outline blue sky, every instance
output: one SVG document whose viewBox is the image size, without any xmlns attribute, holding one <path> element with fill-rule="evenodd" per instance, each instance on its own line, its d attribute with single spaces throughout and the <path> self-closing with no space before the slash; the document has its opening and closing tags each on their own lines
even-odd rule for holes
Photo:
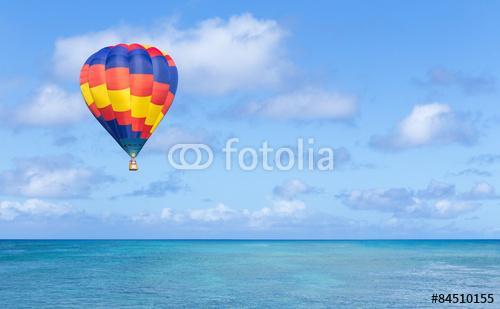
<svg viewBox="0 0 500 309">
<path fill-rule="evenodd" d="M 500 158 L 498 90 L 500 44 L 497 13 L 500 5 L 492 1 L 452 1 L 403 3 L 396 1 L 295 2 L 177 1 L 149 1 L 145 7 L 117 2 L 75 1 L 71 3 L 6 3 L 0 14 L 0 34 L 4 42 L 0 59 L 0 134 L 4 147 L 0 174 L 0 238 L 405 238 L 488 238 L 500 236 L 498 181 Z M 86 57 L 102 47 L 122 42 L 151 44 L 171 53 L 179 69 L 179 88 L 173 106 L 139 157 L 139 173 L 129 173 L 127 156 L 92 117 L 79 93 L 79 70 Z M 230 137 L 240 138 L 235 148 L 260 147 L 265 140 L 273 147 L 295 147 L 298 138 L 314 138 L 314 148 L 333 147 L 336 166 L 333 171 L 225 170 L 222 149 Z M 215 162 L 206 170 L 176 171 L 165 158 L 170 147 L 178 143 L 204 143 L 214 149 Z"/>
</svg>

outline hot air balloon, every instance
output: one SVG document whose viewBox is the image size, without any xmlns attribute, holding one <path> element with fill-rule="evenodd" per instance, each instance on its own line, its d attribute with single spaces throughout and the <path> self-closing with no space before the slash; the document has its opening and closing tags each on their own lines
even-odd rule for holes
<svg viewBox="0 0 500 309">
<path fill-rule="evenodd" d="M 171 57 L 157 48 L 151 46 L 138 44 L 120 44 L 112 46 L 104 47 L 89 57 L 83 66 L 80 73 L 80 86 L 83 97 L 90 111 L 99 122 L 131 158 L 129 162 L 129 170 L 134 171 L 138 170 L 136 158 L 148 139 L 155 130 L 169 109 L 174 99 L 177 87 L 178 77 L 176 65 Z"/>
</svg>

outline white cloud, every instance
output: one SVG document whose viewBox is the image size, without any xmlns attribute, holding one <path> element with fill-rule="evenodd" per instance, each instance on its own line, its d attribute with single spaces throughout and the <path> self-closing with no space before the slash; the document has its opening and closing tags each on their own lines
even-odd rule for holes
<svg viewBox="0 0 500 309">
<path fill-rule="evenodd" d="M 305 203 L 299 200 L 278 200 L 276 201 L 275 201 L 272 209 L 275 214 L 282 216 L 294 216 L 298 214 L 298 213 L 306 208 Z"/>
<path fill-rule="evenodd" d="M 331 91 L 327 91 L 316 88 L 305 88 L 289 93 L 279 95 L 262 102 L 255 102 L 248 104 L 237 112 L 246 115 L 283 120 L 297 120 L 301 121 L 318 120 L 345 120 L 350 119 L 355 116 L 357 109 L 357 100 L 355 97 Z"/>
<path fill-rule="evenodd" d="M 292 179 L 274 188 L 273 193 L 276 196 L 283 199 L 294 199 L 297 195 L 302 194 L 320 193 L 321 189 L 314 187 L 310 186 L 307 184 L 297 179 Z"/>
<path fill-rule="evenodd" d="M 69 156 L 60 156 L 42 158 L 38 157 L 18 160 L 15 162 L 16 168 L 4 171 L 0 173 L 0 192 L 4 194 L 16 195 L 30 197 L 50 197 L 55 198 L 70 197 L 84 197 L 88 196 L 95 185 L 113 181 L 115 179 L 99 171 L 79 166 L 79 163 Z"/>
<path fill-rule="evenodd" d="M 403 188 L 376 189 L 354 190 L 342 193 L 336 196 L 347 206 L 353 209 L 362 210 L 370 210 L 390 213 L 399 218 L 423 218 L 446 219 L 454 218 L 465 213 L 475 210 L 482 205 L 475 203 L 471 203 L 464 198 L 464 195 L 456 195 L 454 186 L 440 182 L 433 181 L 423 190 L 415 191 Z M 487 191 L 488 197 L 495 193 L 490 187 L 481 186 L 480 190 L 484 195 Z"/>
<path fill-rule="evenodd" d="M 80 94 L 69 93 L 58 86 L 53 84 L 49 84 L 40 88 L 35 94 L 32 100 L 15 108 L 12 117 L 6 121 L 11 122 L 17 125 L 38 126 L 65 125 L 70 124 L 88 117 L 89 112 L 85 106 Z"/>
<path fill-rule="evenodd" d="M 220 203 L 213 208 L 203 209 L 195 209 L 189 210 L 188 215 L 191 220 L 209 222 L 224 221 L 232 218 L 235 213 L 235 211 L 221 203 Z"/>
<path fill-rule="evenodd" d="M 111 29 L 63 38 L 59 38 L 55 43 L 55 49 L 53 58 L 55 73 L 62 77 L 77 80 L 79 77 L 79 71 L 88 57 L 103 47 L 123 42 L 125 32 L 130 29 L 122 27 L 123 28 Z M 132 30 L 130 33 L 134 33 Z"/>
<path fill-rule="evenodd" d="M 163 208 L 160 216 L 162 220 L 180 222 L 182 222 L 184 218 L 184 216 L 183 214 L 174 212 L 171 208 Z"/>
<path fill-rule="evenodd" d="M 469 119 L 452 111 L 451 107 L 445 104 L 435 103 L 421 105 L 416 105 L 410 114 L 401 121 L 393 131 L 386 135 L 372 137 L 371 145 L 377 148 L 395 150 L 422 146 L 434 144 L 447 144 L 451 143 L 470 144 L 474 143 L 477 138 L 477 131 L 473 124 Z"/>
<path fill-rule="evenodd" d="M 71 189 L 82 189 L 80 188 L 74 188 L 73 184 L 77 183 L 79 185 L 86 185 L 80 181 L 82 180 L 90 178 L 92 174 L 90 171 L 83 169 L 71 169 L 67 169 L 52 171 L 29 170 L 22 176 L 26 176 L 26 185 L 20 188 L 20 193 L 26 196 L 30 196 L 53 197 L 62 194 L 67 195 Z"/>
<path fill-rule="evenodd" d="M 172 218 L 173 217 L 173 213 L 172 209 L 168 208 L 163 208 L 161 213 L 161 217 L 162 219 L 166 219 L 167 220 Z"/>
<path fill-rule="evenodd" d="M 435 217 L 448 218 L 454 218 L 464 213 L 470 212 L 478 208 L 479 205 L 475 204 L 468 203 L 461 201 L 439 200 L 432 204 L 429 209 L 431 216 Z"/>
<path fill-rule="evenodd" d="M 239 210 L 231 208 L 222 203 L 219 203 L 213 207 L 207 208 L 190 209 L 185 211 L 176 211 L 167 207 L 162 209 L 159 214 L 148 214 L 143 213 L 133 216 L 133 221 L 139 221 L 144 223 L 173 222 L 180 224 L 187 224 L 190 222 L 199 222 L 215 224 L 222 222 L 231 222 L 239 224 L 243 224 L 258 228 L 271 226 L 271 225 L 288 222 L 290 219 L 295 220 L 300 220 L 303 216 L 306 206 L 304 202 L 299 200 L 274 199 L 270 207 L 265 207 L 255 210 Z"/>
<path fill-rule="evenodd" d="M 257 19 L 250 14 L 234 15 L 227 20 L 216 18 L 204 20 L 193 28 L 183 29 L 178 28 L 174 23 L 164 23 L 149 30 L 125 26 L 71 37 L 61 38 L 56 42 L 54 59 L 56 72 L 61 76 L 73 78 L 77 78 L 79 69 L 88 56 L 102 47 L 123 42 L 137 42 L 156 46 L 172 55 L 179 69 L 180 81 L 180 86 L 187 91 L 215 94 L 223 94 L 234 90 L 251 89 L 258 87 L 269 87 L 280 83 L 283 77 L 289 73 L 291 67 L 283 54 L 281 45 L 286 33 L 275 20 Z"/>
<path fill-rule="evenodd" d="M 495 189 L 492 185 L 486 182 L 480 182 L 475 184 L 473 188 L 468 192 L 461 196 L 465 199 L 473 200 L 490 199 L 494 199 L 498 198 L 497 193 L 496 195 Z"/>
<path fill-rule="evenodd" d="M 287 181 L 282 184 L 275 187 L 273 191 L 273 195 L 270 206 L 261 208 L 257 210 L 251 210 L 245 209 L 242 213 L 243 217 L 247 218 L 249 225 L 256 228 L 268 227 L 273 225 L 286 223 L 289 221 L 295 221 L 302 218 L 307 207 L 303 201 L 298 199 L 299 196 L 303 194 L 308 194 L 321 193 L 322 189 L 311 186 L 297 179 L 293 179 Z"/>
<path fill-rule="evenodd" d="M 407 143 L 410 145 L 420 145 L 428 143 L 430 141 L 443 130 L 444 123 L 443 122 L 443 116 L 449 115 L 451 113 L 451 109 L 448 105 L 442 104 L 429 104 L 427 105 L 418 105 L 414 107 L 410 115 L 401 121 L 399 128 L 401 143 Z"/>
<path fill-rule="evenodd" d="M 67 205 L 57 204 L 47 202 L 37 199 L 29 199 L 24 202 L 10 201 L 0 201 L 0 220 L 9 221 L 15 220 L 18 217 L 24 216 L 37 217 L 42 217 L 61 216 L 72 212 L 72 208 Z"/>
<path fill-rule="evenodd" d="M 494 195 L 495 191 L 494 187 L 490 184 L 485 182 L 480 182 L 482 183 L 477 183 L 474 187 L 471 192 L 478 195 L 483 196 L 489 196 Z"/>
<path fill-rule="evenodd" d="M 284 220 L 289 219 L 298 219 L 302 216 L 306 206 L 304 202 L 299 200 L 292 200 L 278 199 L 273 201 L 272 207 L 265 207 L 255 211 L 245 210 L 242 212 L 244 217 L 248 218 L 248 224 L 252 227 L 259 228 L 268 227 L 278 223 L 284 223 L 283 219 Z"/>
<path fill-rule="evenodd" d="M 69 237 L 86 239 L 93 238 L 136 238 L 141 235 L 145 237 L 162 239 L 169 238 L 226 238 L 230 235 L 242 238 L 272 238 L 344 239 L 391 238 L 400 237 L 421 238 L 430 238 L 499 237 L 498 229 L 490 226 L 480 227 L 474 230 L 457 228 L 452 222 L 430 224 L 425 220 L 405 220 L 393 217 L 384 222 L 357 220 L 344 217 L 337 217 L 324 212 L 306 213 L 300 217 L 274 217 L 270 224 L 253 226 L 247 221 L 239 220 L 248 218 L 238 217 L 225 221 L 206 222 L 202 224 L 198 221 L 188 221 L 176 222 L 172 220 L 162 220 L 157 212 L 155 216 L 144 213 L 134 216 L 115 213 L 87 214 L 83 212 L 67 212 L 54 207 L 37 215 L 30 215 L 31 211 L 20 210 L 22 214 L 18 214 L 18 210 L 25 207 L 11 206 L 3 207 L 5 203 L 0 202 L 0 234 L 8 238 L 65 238 Z M 440 208 L 448 208 L 443 203 Z M 483 231 L 491 231 L 487 235 Z"/>
</svg>

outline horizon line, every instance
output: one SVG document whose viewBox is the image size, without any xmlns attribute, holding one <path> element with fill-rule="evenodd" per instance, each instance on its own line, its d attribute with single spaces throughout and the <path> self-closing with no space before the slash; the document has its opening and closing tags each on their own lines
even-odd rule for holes
<svg viewBox="0 0 500 309">
<path fill-rule="evenodd" d="M 500 241 L 500 238 L 375 238 L 357 239 L 355 238 L 351 239 L 347 238 L 343 239 L 311 238 L 289 238 L 291 239 L 283 238 L 0 238 L 0 241 Z"/>
</svg>

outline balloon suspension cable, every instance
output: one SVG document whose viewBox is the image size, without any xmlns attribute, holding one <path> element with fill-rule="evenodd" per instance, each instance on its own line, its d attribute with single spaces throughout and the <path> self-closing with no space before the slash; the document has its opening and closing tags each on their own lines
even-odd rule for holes
<svg viewBox="0 0 500 309">
<path fill-rule="evenodd" d="M 138 166 L 136 160 L 135 161 L 135 156 L 134 153 L 131 157 L 131 160 L 129 162 L 129 171 L 136 171 L 138 170 Z"/>
</svg>

